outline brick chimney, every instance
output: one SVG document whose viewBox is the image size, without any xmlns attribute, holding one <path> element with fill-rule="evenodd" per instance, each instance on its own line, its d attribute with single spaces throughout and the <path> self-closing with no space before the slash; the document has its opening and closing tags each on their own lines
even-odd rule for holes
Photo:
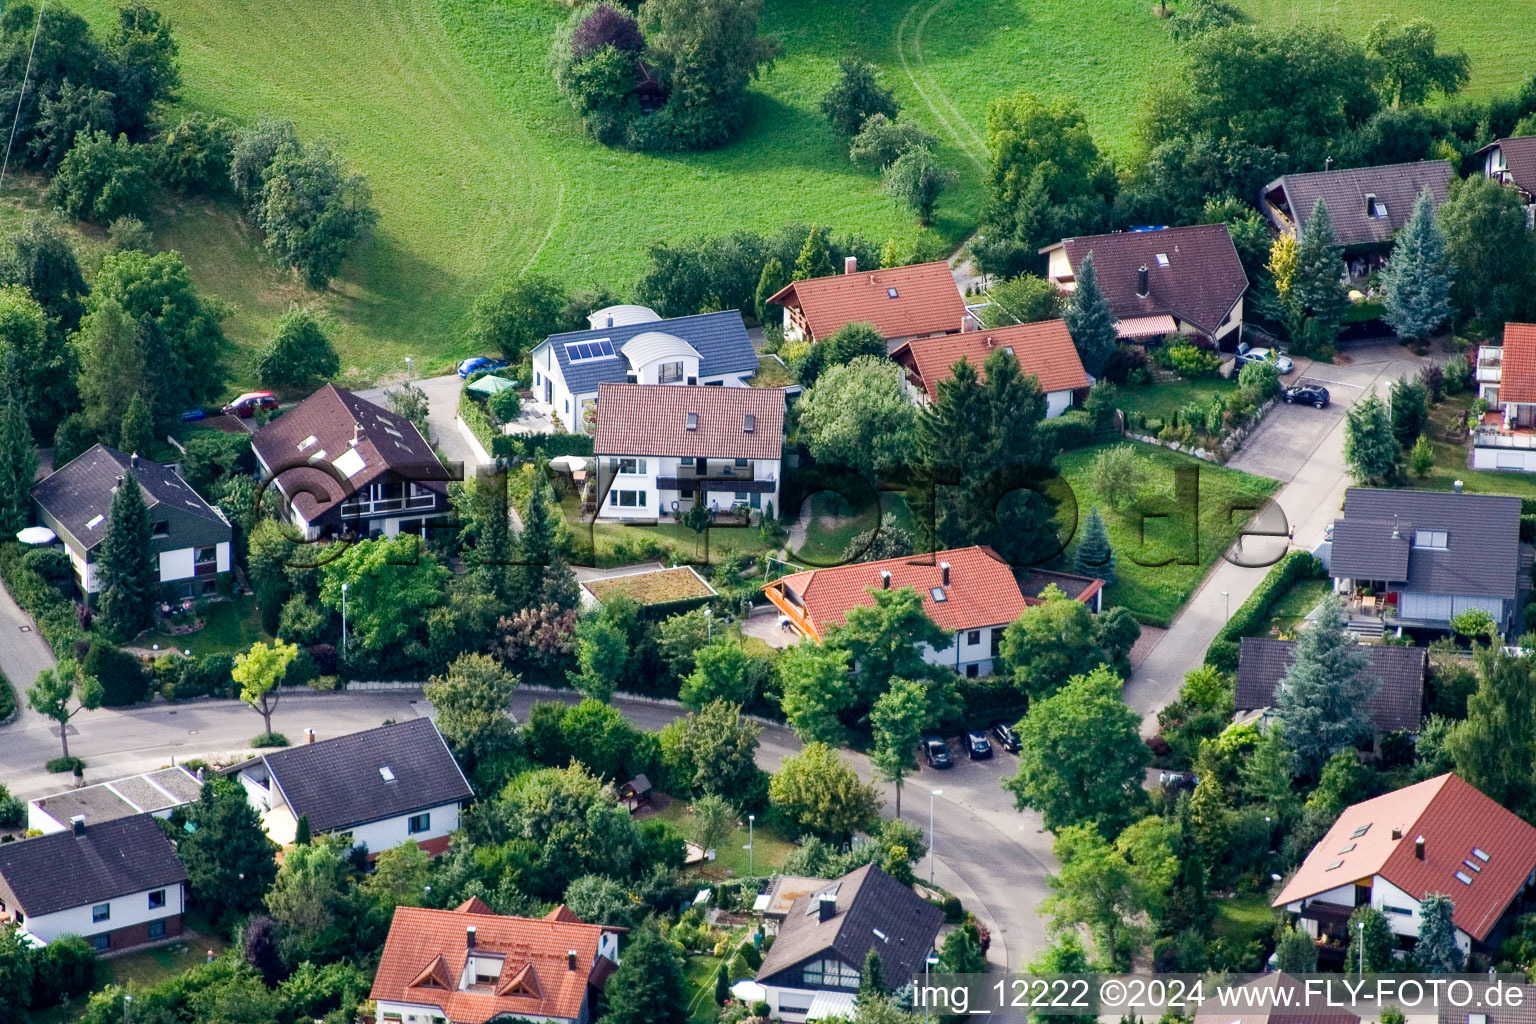
<svg viewBox="0 0 1536 1024">
<path fill-rule="evenodd" d="M 960 326 L 960 333 L 968 333 L 977 330 L 978 326 L 971 315 L 968 313 L 962 315 Z"/>
<path fill-rule="evenodd" d="M 820 893 L 818 897 L 818 922 L 824 922 L 833 918 L 836 913 L 836 896 L 831 893 Z"/>
<path fill-rule="evenodd" d="M 1425 839 L 1423 835 L 1418 835 L 1415 840 L 1415 858 L 1423 862 L 1426 858 L 1425 849 Z"/>
<path fill-rule="evenodd" d="M 476 948 L 476 928 L 473 924 L 466 927 L 466 945 L 467 949 L 472 950 Z"/>
<path fill-rule="evenodd" d="M 946 587 L 950 585 L 950 574 L 951 566 L 949 562 L 945 561 L 940 563 L 941 581 L 941 585 Z"/>
<path fill-rule="evenodd" d="M 1147 297 L 1149 293 L 1149 271 L 1147 266 L 1144 264 L 1139 267 L 1137 274 L 1137 295 L 1140 297 Z"/>
<path fill-rule="evenodd" d="M 304 731 L 304 744 L 311 744 L 315 742 L 315 732 L 313 728 L 306 728 Z"/>
<path fill-rule="evenodd" d="M 852 275 L 858 273 L 857 256 L 850 255 L 845 257 L 844 262 L 844 275 Z"/>
<path fill-rule="evenodd" d="M 73 834 L 76 836 L 84 836 L 86 829 L 86 819 L 84 815 L 76 815 L 70 818 Z"/>
<path fill-rule="evenodd" d="M 569 971 L 575 971 L 577 967 L 577 963 L 578 951 L 573 948 L 568 950 L 567 961 Z"/>
</svg>

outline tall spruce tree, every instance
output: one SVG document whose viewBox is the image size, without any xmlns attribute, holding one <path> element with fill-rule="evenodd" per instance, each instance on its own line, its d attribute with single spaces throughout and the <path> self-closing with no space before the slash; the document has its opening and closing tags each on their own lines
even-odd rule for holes
<svg viewBox="0 0 1536 1024">
<path fill-rule="evenodd" d="M 1456 941 L 1453 919 L 1454 907 L 1451 897 L 1440 893 L 1428 893 L 1421 902 L 1417 944 L 1413 952 L 1421 970 L 1427 973 L 1458 973 L 1464 968 L 1466 959 Z"/>
<path fill-rule="evenodd" d="M 127 468 L 122 474 L 116 487 L 108 515 L 107 531 L 95 571 L 99 583 L 101 617 L 108 633 L 119 640 L 128 640 L 152 623 L 155 583 L 150 550 L 152 528 L 139 483 L 133 471 Z"/>
<path fill-rule="evenodd" d="M 1079 542 L 1076 553 L 1074 571 L 1081 575 L 1096 577 L 1109 584 L 1116 581 L 1116 560 L 1108 538 L 1105 526 L 1097 508 L 1093 508 L 1085 521 L 1082 538 Z"/>
<path fill-rule="evenodd" d="M 1330 214 L 1323 199 L 1319 198 L 1296 246 L 1296 262 L 1285 304 L 1289 331 L 1298 349 L 1314 351 L 1336 340 L 1348 299 L 1340 285 L 1343 267 Z"/>
<path fill-rule="evenodd" d="M 0 411 L 0 538 L 9 538 L 29 524 L 31 507 L 30 492 L 39 464 L 37 450 L 29 429 L 20 388 L 8 387 Z"/>
<path fill-rule="evenodd" d="M 797 258 L 793 271 L 793 279 L 797 281 L 829 276 L 834 273 L 830 244 L 827 228 L 814 225 L 809 231 Z"/>
<path fill-rule="evenodd" d="M 1395 482 L 1401 474 L 1401 450 L 1392 429 L 1392 423 L 1385 404 L 1377 393 L 1372 392 L 1354 403 L 1346 413 L 1345 456 L 1350 472 L 1356 483 L 1365 486 L 1383 486 Z"/>
<path fill-rule="evenodd" d="M 1303 630 L 1294 650 L 1293 660 L 1279 684 L 1276 698 L 1277 710 L 1302 772 L 1314 777 L 1331 756 L 1371 736 L 1372 727 L 1367 707 L 1380 682 L 1368 672 L 1369 656 L 1346 632 L 1342 608 L 1336 597 L 1324 600 L 1312 622 Z"/>
<path fill-rule="evenodd" d="M 1114 352 L 1118 339 L 1114 318 L 1108 303 L 1098 285 L 1092 251 L 1081 260 L 1076 272 L 1076 286 L 1063 311 L 1063 319 L 1085 369 L 1097 378 L 1107 359 Z"/>
<path fill-rule="evenodd" d="M 135 393 L 130 399 L 121 424 L 119 446 L 122 451 L 135 453 L 147 453 L 154 440 L 154 432 L 149 407 L 140 394 Z"/>
<path fill-rule="evenodd" d="M 1436 222 L 1434 200 L 1427 188 L 1419 196 L 1409 219 L 1397 236 L 1389 262 L 1382 273 L 1385 313 L 1383 318 L 1401 338 L 1420 342 L 1432 336 L 1454 313 L 1450 300 L 1451 268 L 1446 252 L 1445 240 Z"/>
<path fill-rule="evenodd" d="M 617 983 L 609 993 L 607 1013 L 600 1024 L 683 1024 L 688 1018 L 682 957 L 673 944 L 659 932 L 651 920 L 632 933 L 621 964 L 614 978 Z"/>
</svg>

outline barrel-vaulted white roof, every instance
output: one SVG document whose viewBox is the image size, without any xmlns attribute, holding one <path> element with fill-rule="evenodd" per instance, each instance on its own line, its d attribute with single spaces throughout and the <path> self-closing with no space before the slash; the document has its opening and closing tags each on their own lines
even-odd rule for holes
<svg viewBox="0 0 1536 1024">
<path fill-rule="evenodd" d="M 658 331 L 646 331 L 635 336 L 623 345 L 621 351 L 631 367 L 637 369 L 659 359 L 670 357 L 701 359 L 699 352 L 688 342 L 674 335 Z"/>
<path fill-rule="evenodd" d="M 641 323 L 657 322 L 662 319 L 655 311 L 646 306 L 631 304 L 620 304 L 602 308 L 590 314 L 588 318 L 590 327 L 595 330 L 616 326 L 623 326 Z"/>
</svg>

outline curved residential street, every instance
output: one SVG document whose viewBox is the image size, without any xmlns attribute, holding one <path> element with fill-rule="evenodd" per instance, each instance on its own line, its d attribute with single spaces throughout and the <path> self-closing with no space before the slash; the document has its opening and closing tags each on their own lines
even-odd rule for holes
<svg viewBox="0 0 1536 1024">
<path fill-rule="evenodd" d="M 1013 756 L 1001 751 L 991 761 L 973 762 L 961 756 L 949 771 L 923 770 L 907 781 L 903 794 L 904 816 L 924 826 L 932 803 L 937 852 L 932 874 L 936 883 L 956 893 L 992 930 L 989 960 L 1015 968 L 1046 944 L 1045 927 L 1034 910 L 1047 894 L 1046 877 L 1055 868 L 1050 835 L 1043 831 L 1037 813 L 1016 811 L 998 781 L 1013 771 Z M 70 723 L 70 752 L 87 760 L 87 782 L 104 781 L 196 757 L 230 760 L 249 753 L 247 742 L 262 726 L 258 714 L 234 700 L 201 701 L 83 712 Z M 282 695 L 273 717 L 273 728 L 299 743 L 307 727 L 323 739 L 433 712 L 419 689 L 379 691 L 357 690 L 325 694 L 302 690 Z M 34 714 L 0 730 L 0 779 L 22 800 L 67 789 L 68 777 L 46 773 L 43 762 L 59 753 L 57 726 Z M 616 697 L 613 703 L 635 726 L 656 730 L 683 713 L 679 705 Z M 761 737 L 758 762 L 770 771 L 800 748 L 799 740 L 784 726 L 766 726 Z M 521 720 L 536 700 L 577 700 L 570 692 L 518 691 L 509 708 Z M 849 755 L 861 775 L 870 778 L 870 766 L 861 755 Z M 889 816 L 894 806 L 894 791 L 883 785 L 884 812 Z M 920 877 L 928 877 L 927 861 L 916 866 Z"/>
</svg>

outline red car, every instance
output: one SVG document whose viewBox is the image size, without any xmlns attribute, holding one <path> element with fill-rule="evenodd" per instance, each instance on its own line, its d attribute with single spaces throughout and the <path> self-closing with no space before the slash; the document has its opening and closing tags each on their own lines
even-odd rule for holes
<svg viewBox="0 0 1536 1024">
<path fill-rule="evenodd" d="M 275 396 L 269 391 L 256 391 L 242 394 L 230 403 L 223 406 L 222 411 L 225 415 L 233 415 L 243 418 L 251 418 L 258 409 L 271 410 L 277 409 L 279 404 Z"/>
</svg>

